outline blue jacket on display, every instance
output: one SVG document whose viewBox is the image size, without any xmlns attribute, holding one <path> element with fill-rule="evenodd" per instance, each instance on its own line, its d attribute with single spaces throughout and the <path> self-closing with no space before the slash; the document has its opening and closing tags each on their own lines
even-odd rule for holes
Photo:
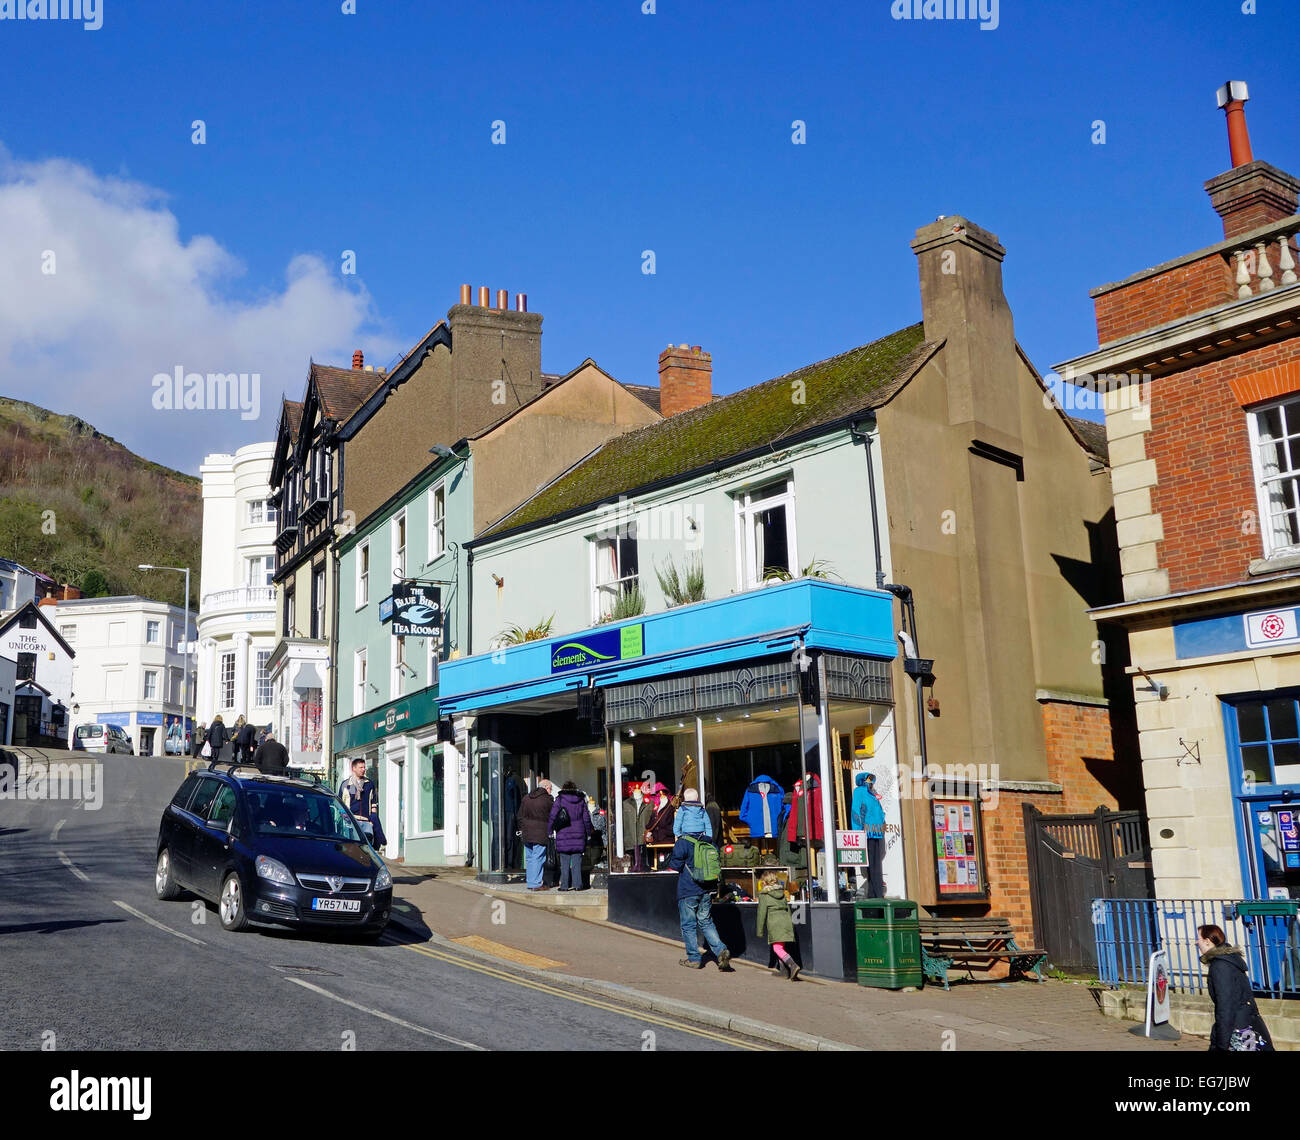
<svg viewBox="0 0 1300 1140">
<path fill-rule="evenodd" d="M 769 776 L 761 775 L 750 784 L 743 796 L 738 820 L 748 827 L 751 835 L 755 837 L 771 837 L 777 835 L 783 800 L 784 788 Z M 763 784 L 769 785 L 766 795 L 760 792 L 759 787 Z"/>
<path fill-rule="evenodd" d="M 856 776 L 851 808 L 851 821 L 853 829 L 865 832 L 868 838 L 883 838 L 885 819 L 882 806 L 874 794 L 873 789 L 876 777 L 873 773 L 863 772 Z"/>
</svg>

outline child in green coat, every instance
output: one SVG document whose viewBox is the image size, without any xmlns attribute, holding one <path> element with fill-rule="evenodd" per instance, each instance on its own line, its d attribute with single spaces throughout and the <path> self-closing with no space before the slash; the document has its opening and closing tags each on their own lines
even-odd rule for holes
<svg viewBox="0 0 1300 1140">
<path fill-rule="evenodd" d="M 783 883 L 775 872 L 768 872 L 761 878 L 761 887 L 758 893 L 758 905 L 756 925 L 756 936 L 762 938 L 765 934 L 778 960 L 778 973 L 783 965 L 791 981 L 796 981 L 801 969 L 785 948 L 785 942 L 795 942 L 793 919 Z"/>
</svg>

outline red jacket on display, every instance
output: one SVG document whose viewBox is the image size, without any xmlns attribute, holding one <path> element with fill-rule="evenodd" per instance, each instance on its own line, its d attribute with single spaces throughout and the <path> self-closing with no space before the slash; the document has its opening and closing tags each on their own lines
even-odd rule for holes
<svg viewBox="0 0 1300 1140">
<path fill-rule="evenodd" d="M 823 818 L 819 776 L 809 775 L 807 795 L 800 780 L 795 783 L 793 800 L 787 822 L 787 839 L 792 843 L 804 837 L 807 831 L 806 806 L 810 801 L 812 816 L 812 840 L 819 841 L 824 840 Z"/>
</svg>

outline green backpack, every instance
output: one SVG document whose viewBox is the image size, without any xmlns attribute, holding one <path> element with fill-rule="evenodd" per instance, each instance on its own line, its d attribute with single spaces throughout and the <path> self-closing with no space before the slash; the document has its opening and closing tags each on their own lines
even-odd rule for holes
<svg viewBox="0 0 1300 1140">
<path fill-rule="evenodd" d="M 707 840 L 690 835 L 681 836 L 692 845 L 693 853 L 689 869 L 691 876 L 699 885 L 706 886 L 716 884 L 720 877 L 721 867 L 721 858 L 718 848 Z"/>
</svg>

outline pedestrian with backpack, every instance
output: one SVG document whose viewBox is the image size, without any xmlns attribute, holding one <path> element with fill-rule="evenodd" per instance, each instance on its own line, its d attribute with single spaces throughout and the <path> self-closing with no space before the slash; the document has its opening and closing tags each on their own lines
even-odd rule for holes
<svg viewBox="0 0 1300 1140">
<path fill-rule="evenodd" d="M 730 952 L 719 936 L 711 914 L 712 897 L 720 879 L 721 863 L 719 850 L 713 842 L 707 816 L 701 811 L 704 819 L 701 832 L 685 832 L 677 838 L 667 865 L 679 873 L 677 895 L 680 923 L 687 956 L 678 963 L 684 967 L 701 970 L 704 966 L 699 943 L 701 936 L 717 959 L 719 970 L 731 973 Z"/>
<path fill-rule="evenodd" d="M 756 937 L 766 937 L 778 960 L 776 971 L 778 977 L 783 966 L 791 981 L 796 981 L 801 969 L 785 948 L 785 943 L 795 943 L 793 916 L 784 885 L 776 872 L 769 871 L 762 876 L 756 919 Z"/>
</svg>

